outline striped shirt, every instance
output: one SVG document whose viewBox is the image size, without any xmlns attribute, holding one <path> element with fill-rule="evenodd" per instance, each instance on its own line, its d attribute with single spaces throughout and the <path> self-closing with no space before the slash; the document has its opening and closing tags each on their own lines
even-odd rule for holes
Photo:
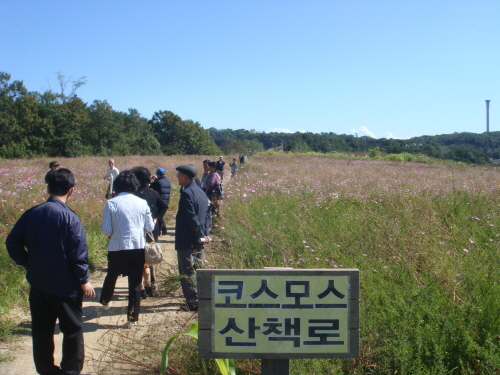
<svg viewBox="0 0 500 375">
<path fill-rule="evenodd" d="M 145 247 L 145 231 L 153 231 L 154 225 L 150 210 L 147 202 L 131 193 L 121 193 L 117 196 L 107 201 L 104 208 L 103 219 L 101 229 L 104 234 L 111 237 L 107 251 L 112 251 L 142 249 Z"/>
</svg>

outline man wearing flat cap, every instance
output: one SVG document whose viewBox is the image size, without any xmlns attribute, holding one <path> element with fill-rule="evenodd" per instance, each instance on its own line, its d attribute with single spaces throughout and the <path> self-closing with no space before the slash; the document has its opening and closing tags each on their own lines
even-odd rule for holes
<svg viewBox="0 0 500 375">
<path fill-rule="evenodd" d="M 197 268 L 197 264 L 203 257 L 203 245 L 209 242 L 208 234 L 210 218 L 210 213 L 208 203 L 208 199 L 204 191 L 196 184 L 195 179 L 197 172 L 195 167 L 191 165 L 183 165 L 176 168 L 179 185 L 182 187 L 176 219 L 175 238 L 175 250 L 177 251 L 179 272 L 181 279 L 181 286 L 187 304 L 180 307 L 187 311 L 198 311 L 198 300 L 196 288 L 196 277 L 195 272 Z"/>
</svg>

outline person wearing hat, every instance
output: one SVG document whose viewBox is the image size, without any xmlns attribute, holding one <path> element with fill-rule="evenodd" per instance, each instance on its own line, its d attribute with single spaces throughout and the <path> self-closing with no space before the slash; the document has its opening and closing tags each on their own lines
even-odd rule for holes
<svg viewBox="0 0 500 375">
<path fill-rule="evenodd" d="M 165 170 L 162 168 L 158 168 L 156 171 L 156 179 L 150 184 L 150 188 L 155 191 L 156 191 L 160 194 L 160 198 L 166 203 L 168 209 L 169 200 L 170 200 L 171 187 L 171 183 L 168 178 L 166 178 L 165 174 Z M 159 221 L 159 235 L 166 234 L 167 230 L 163 215 Z"/>
<path fill-rule="evenodd" d="M 181 306 L 181 309 L 188 311 L 198 311 L 198 300 L 196 288 L 196 277 L 195 273 L 199 262 L 203 258 L 204 252 L 203 246 L 210 241 L 208 234 L 210 218 L 210 212 L 208 206 L 208 199 L 202 189 L 196 184 L 195 179 L 197 172 L 195 167 L 191 165 L 183 165 L 176 168 L 179 185 L 183 188 L 180 194 L 178 211 L 176 216 L 175 239 L 175 250 L 177 251 L 179 272 L 181 279 L 181 285 L 186 304 Z"/>
<path fill-rule="evenodd" d="M 49 173 L 58 169 L 60 165 L 57 161 L 53 161 L 49 163 L 49 171 L 46 173 L 45 178 L 45 183 L 48 184 L 48 177 Z"/>
</svg>

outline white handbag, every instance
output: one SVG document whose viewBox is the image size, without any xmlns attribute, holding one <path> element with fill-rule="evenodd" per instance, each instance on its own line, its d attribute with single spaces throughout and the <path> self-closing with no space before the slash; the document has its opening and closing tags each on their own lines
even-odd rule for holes
<svg viewBox="0 0 500 375">
<path fill-rule="evenodd" d="M 147 232 L 148 238 L 149 236 L 150 241 L 147 241 L 145 247 L 145 262 L 150 265 L 153 265 L 161 263 L 163 259 L 163 254 L 162 249 L 160 245 L 154 241 L 154 238 L 151 232 Z"/>
</svg>

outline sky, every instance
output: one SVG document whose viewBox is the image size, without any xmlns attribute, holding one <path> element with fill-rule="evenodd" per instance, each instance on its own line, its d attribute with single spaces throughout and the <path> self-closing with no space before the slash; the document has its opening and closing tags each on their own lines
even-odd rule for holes
<svg viewBox="0 0 500 375">
<path fill-rule="evenodd" d="M 126 112 L 133 107 L 149 120 L 156 111 L 171 111 L 185 120 L 197 121 L 205 128 L 255 130 L 261 132 L 330 132 L 363 136 L 404 139 L 416 136 L 466 132 L 481 133 L 486 131 L 486 99 L 490 100 L 490 131 L 500 131 L 500 0 L 393 0 L 212 0 L 208 1 L 178 0 L 118 1 L 0 0 L 0 71 L 11 74 L 11 80 L 22 80 L 29 91 L 59 90 L 55 73 L 60 72 L 71 82 L 85 75 L 87 83 L 76 92 L 89 105 L 95 100 L 106 100 L 115 110 Z"/>
</svg>

